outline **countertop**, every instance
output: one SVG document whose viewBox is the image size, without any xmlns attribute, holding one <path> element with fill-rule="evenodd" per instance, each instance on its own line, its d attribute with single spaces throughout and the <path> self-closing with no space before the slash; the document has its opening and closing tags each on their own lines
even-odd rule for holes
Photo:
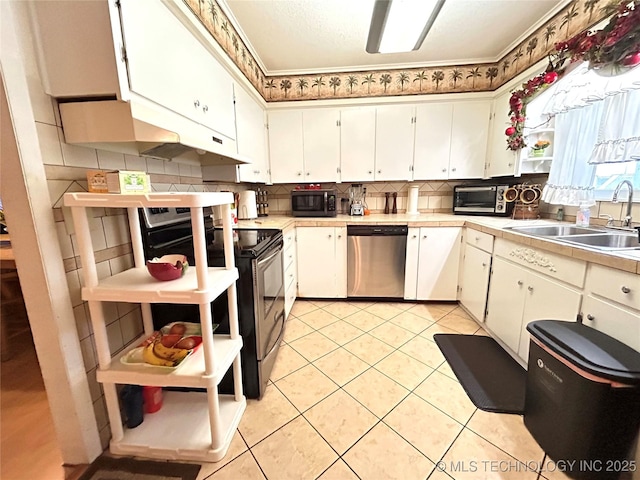
<svg viewBox="0 0 640 480">
<path fill-rule="evenodd" d="M 549 219 L 525 220 L 514 220 L 510 218 L 497 217 L 469 216 L 437 213 L 412 215 L 402 214 L 375 214 L 364 216 L 339 215 L 327 218 L 298 217 L 279 215 L 272 215 L 254 220 L 239 220 L 237 228 L 274 228 L 284 230 L 292 226 L 336 226 L 359 225 L 382 225 L 386 224 L 405 225 L 412 227 L 445 226 L 463 226 L 490 234 L 496 237 L 527 245 L 533 248 L 544 250 L 633 273 L 640 274 L 640 250 L 614 251 L 599 251 L 588 247 L 572 246 L 549 238 L 537 237 L 505 230 L 506 226 L 555 224 L 560 222 Z"/>
</svg>

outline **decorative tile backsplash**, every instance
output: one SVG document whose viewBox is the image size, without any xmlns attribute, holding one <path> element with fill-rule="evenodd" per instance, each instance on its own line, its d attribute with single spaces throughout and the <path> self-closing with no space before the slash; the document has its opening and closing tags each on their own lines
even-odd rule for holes
<svg viewBox="0 0 640 480">
<path fill-rule="evenodd" d="M 463 182 L 459 181 L 432 181 L 428 182 L 375 182 L 361 183 L 366 190 L 366 196 L 365 201 L 372 213 L 383 213 L 385 205 L 385 192 L 397 193 L 397 205 L 398 213 L 406 212 L 409 186 L 414 185 L 420 185 L 418 209 L 422 213 L 451 213 L 453 204 L 453 186 Z M 290 193 L 298 184 L 281 184 L 262 187 L 269 193 L 269 209 L 271 214 L 291 214 L 291 209 Z M 338 197 L 348 199 L 350 183 L 324 183 L 321 188 L 336 189 L 338 193 Z"/>
</svg>

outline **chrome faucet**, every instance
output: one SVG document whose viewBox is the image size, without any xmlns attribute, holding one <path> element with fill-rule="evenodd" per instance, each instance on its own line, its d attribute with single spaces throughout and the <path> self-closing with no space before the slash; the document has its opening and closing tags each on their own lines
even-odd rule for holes
<svg viewBox="0 0 640 480">
<path fill-rule="evenodd" d="M 633 198 L 633 186 L 631 182 L 627 180 L 622 180 L 617 186 L 614 191 L 612 199 L 612 203 L 618 203 L 618 197 L 621 187 L 626 184 L 629 190 L 628 199 L 627 209 L 625 218 L 624 218 L 622 226 L 625 227 L 631 227 L 632 218 L 631 214 Z"/>
</svg>

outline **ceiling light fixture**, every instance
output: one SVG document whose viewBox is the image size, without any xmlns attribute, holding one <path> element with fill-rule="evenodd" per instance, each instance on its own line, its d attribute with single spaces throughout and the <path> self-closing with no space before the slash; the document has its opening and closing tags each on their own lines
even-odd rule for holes
<svg viewBox="0 0 640 480">
<path fill-rule="evenodd" d="M 394 53 L 407 52 L 419 49 L 432 26 L 443 5 L 446 0 L 376 0 L 374 6 L 366 48 L 367 53 Z"/>
</svg>

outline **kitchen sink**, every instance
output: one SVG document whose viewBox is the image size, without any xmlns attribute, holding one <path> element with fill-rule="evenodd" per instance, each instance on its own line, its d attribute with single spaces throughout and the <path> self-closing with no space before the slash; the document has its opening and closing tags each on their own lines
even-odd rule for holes
<svg viewBox="0 0 640 480">
<path fill-rule="evenodd" d="M 572 235 L 591 234 L 602 233 L 602 230 L 589 228 L 579 227 L 572 225 L 541 225 L 539 226 L 529 226 L 509 227 L 510 230 L 520 233 L 537 236 L 550 236 L 555 237 Z"/>
<path fill-rule="evenodd" d="M 640 243 L 637 234 L 613 233 L 600 233 L 602 234 L 580 235 L 576 235 L 565 237 L 557 237 L 556 240 L 586 246 L 603 250 L 615 250 L 636 249 L 640 249 Z"/>
</svg>

